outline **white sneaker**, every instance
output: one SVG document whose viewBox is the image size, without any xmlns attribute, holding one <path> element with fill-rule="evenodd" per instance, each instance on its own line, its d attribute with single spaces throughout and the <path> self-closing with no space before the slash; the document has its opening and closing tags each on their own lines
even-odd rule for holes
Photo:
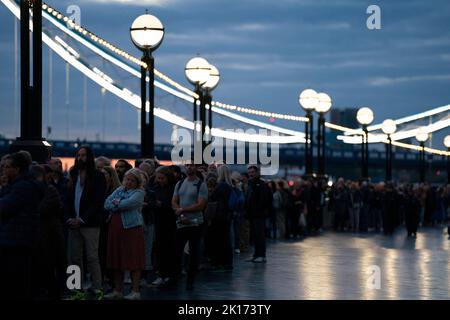
<svg viewBox="0 0 450 320">
<path fill-rule="evenodd" d="M 235 249 L 234 252 L 236 254 L 240 254 L 240 249 Z"/>
<path fill-rule="evenodd" d="M 162 277 L 158 277 L 155 281 L 152 282 L 152 285 L 158 286 L 164 284 L 165 281 L 164 280 Z"/>
<path fill-rule="evenodd" d="M 127 300 L 141 300 L 141 296 L 139 292 L 137 292 L 131 291 L 131 293 L 125 296 L 124 299 Z"/>
<path fill-rule="evenodd" d="M 124 298 L 122 293 L 114 290 L 110 293 L 103 296 L 104 299 L 111 300 L 119 300 Z"/>
<path fill-rule="evenodd" d="M 163 279 L 163 278 L 160 277 L 157 279 L 153 282 L 152 281 L 152 286 L 156 286 L 157 287 L 162 286 L 168 283 L 170 279 L 171 278 L 167 277 Z"/>
<path fill-rule="evenodd" d="M 266 262 L 266 258 L 264 257 L 258 257 L 254 259 L 253 258 L 253 262 L 258 263 L 264 263 Z"/>
</svg>

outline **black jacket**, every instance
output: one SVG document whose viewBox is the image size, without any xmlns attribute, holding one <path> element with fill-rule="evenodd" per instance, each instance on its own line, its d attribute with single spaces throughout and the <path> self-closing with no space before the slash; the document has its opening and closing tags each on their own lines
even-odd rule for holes
<svg viewBox="0 0 450 320">
<path fill-rule="evenodd" d="M 176 228 L 176 216 L 171 203 L 175 185 L 172 184 L 162 187 L 156 183 L 154 186 L 154 194 L 153 201 L 150 202 L 149 205 L 155 213 L 154 217 L 155 227 L 158 230 L 154 232 L 166 231 L 168 227 L 170 231 L 171 230 Z M 161 202 L 161 207 L 156 207 L 156 201 Z"/>
<path fill-rule="evenodd" d="M 85 227 L 100 227 L 104 218 L 104 213 L 103 208 L 105 199 L 106 185 L 104 174 L 96 169 L 91 175 L 86 177 L 85 183 L 80 202 L 80 218 L 85 222 L 80 226 Z M 67 218 L 75 218 L 76 216 L 74 200 L 75 200 L 75 192 L 78 176 L 77 174 L 72 176 L 72 180 L 68 187 L 68 191 L 66 207 L 66 212 Z"/>
<path fill-rule="evenodd" d="M 29 173 L 27 173 L 18 178 L 7 188 L 2 193 L 0 200 L 0 247 L 22 247 L 29 248 L 34 247 L 37 237 L 39 229 L 39 216 L 38 207 L 45 194 L 45 185 L 37 180 Z"/>
<path fill-rule="evenodd" d="M 231 186 L 224 182 L 222 182 L 217 185 L 208 201 L 217 202 L 216 212 L 214 216 L 213 223 L 219 223 L 228 222 L 231 220 L 233 212 L 229 207 L 229 199 L 232 188 Z"/>
<path fill-rule="evenodd" d="M 249 219 L 260 218 L 264 218 L 268 216 L 272 209 L 273 203 L 273 197 L 271 192 L 269 188 L 264 181 L 259 178 L 258 179 L 250 180 L 248 184 L 248 191 L 246 201 L 246 214 Z"/>
<path fill-rule="evenodd" d="M 61 175 L 57 183 L 52 179 L 50 183 L 52 185 L 56 188 L 60 196 L 61 200 L 64 205 L 66 204 L 66 200 L 68 192 L 67 190 L 69 181 L 69 179 L 68 179 L 62 175 Z"/>
<path fill-rule="evenodd" d="M 145 225 L 154 224 L 155 222 L 155 213 L 156 209 L 155 204 L 157 199 L 155 198 L 156 196 L 156 189 L 158 186 L 156 182 L 155 181 L 155 175 L 151 176 L 149 182 L 145 187 L 145 196 L 144 203 L 147 203 L 143 206 L 142 210 L 142 214 L 144 221 Z"/>
</svg>

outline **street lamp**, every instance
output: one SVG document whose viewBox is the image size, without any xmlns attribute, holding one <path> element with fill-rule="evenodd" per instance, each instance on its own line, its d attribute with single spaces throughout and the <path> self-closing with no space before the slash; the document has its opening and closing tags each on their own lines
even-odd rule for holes
<svg viewBox="0 0 450 320">
<path fill-rule="evenodd" d="M 202 86 L 210 80 L 211 66 L 207 60 L 201 57 L 194 57 L 188 61 L 185 67 L 185 73 L 186 77 L 191 84 L 195 85 L 195 93 L 199 96 L 194 98 L 193 108 L 194 132 L 194 138 L 197 142 L 197 136 L 199 130 L 202 148 L 202 157 L 201 161 L 203 164 L 203 157 L 204 143 L 203 139 L 205 131 L 205 101 L 203 93 Z M 200 130 L 197 126 L 198 116 L 198 100 L 200 103 L 200 107 L 201 125 Z"/>
<path fill-rule="evenodd" d="M 197 102 L 198 100 L 202 101 L 202 95 L 201 86 L 206 83 L 209 79 L 211 68 L 210 64 L 206 59 L 199 57 L 194 57 L 188 61 L 185 67 L 185 75 L 189 82 L 195 85 L 195 93 L 200 97 L 194 99 L 194 124 L 198 120 L 197 113 Z"/>
<path fill-rule="evenodd" d="M 386 143 L 386 181 L 391 181 L 392 179 L 392 142 L 391 135 L 396 132 L 397 127 L 395 121 L 391 119 L 387 119 L 383 121 L 382 126 L 382 131 L 387 135 L 388 143 L 387 145 Z"/>
<path fill-rule="evenodd" d="M 419 129 L 416 135 L 416 140 L 420 143 L 421 149 L 419 157 L 420 165 L 420 181 L 421 183 L 425 182 L 425 143 L 428 139 L 428 133 L 422 128 L 420 129 Z"/>
<path fill-rule="evenodd" d="M 318 165 L 318 175 L 322 177 L 325 173 L 325 119 L 324 115 L 329 111 L 332 105 L 332 101 L 329 95 L 325 93 L 318 93 L 317 95 L 318 103 L 316 104 L 315 111 L 319 114 L 318 123 L 318 143 L 317 147 Z"/>
<path fill-rule="evenodd" d="M 446 183 L 450 184 L 450 156 L 447 156 L 447 172 L 448 182 Z M 450 152 L 450 135 L 449 135 L 444 138 L 444 144 L 448 151 Z"/>
<path fill-rule="evenodd" d="M 204 100 L 204 106 L 209 105 L 208 118 L 208 141 L 211 142 L 212 140 L 212 98 L 211 93 L 218 85 L 220 81 L 220 74 L 218 69 L 214 65 L 210 65 L 210 72 L 208 81 L 203 84 L 202 87 L 205 91 Z M 203 129 L 206 124 L 206 113 L 202 118 L 202 128 L 204 132 L 205 130 Z"/>
<path fill-rule="evenodd" d="M 319 101 L 316 90 L 310 89 L 304 89 L 299 96 L 299 103 L 302 108 L 306 111 L 306 116 L 308 119 L 308 123 L 305 123 L 305 171 L 308 176 L 312 175 L 313 171 L 313 141 L 312 137 L 313 127 L 313 117 L 312 112 L 316 107 Z"/>
<path fill-rule="evenodd" d="M 154 60 L 152 53 L 161 45 L 164 35 L 164 28 L 160 20 L 154 16 L 147 13 L 135 19 L 130 29 L 131 40 L 137 48 L 143 52 L 141 60 L 144 63 L 141 67 L 141 154 L 142 158 L 148 157 L 152 158 L 155 156 L 154 151 Z M 147 97 L 146 90 L 146 83 L 147 71 L 149 75 L 149 121 L 147 121 L 146 104 Z"/>
<path fill-rule="evenodd" d="M 371 109 L 367 107 L 363 107 L 358 110 L 357 115 L 357 119 L 358 123 L 362 125 L 363 132 L 362 139 L 362 178 L 368 178 L 369 175 L 368 170 L 368 160 L 369 156 L 368 143 L 368 133 L 367 126 L 372 123 L 374 117 L 373 113 Z"/>
<path fill-rule="evenodd" d="M 20 41 L 21 99 L 20 124 L 20 136 L 10 145 L 10 154 L 22 150 L 30 152 L 33 160 L 41 163 L 45 163 L 51 158 L 51 146 L 42 136 L 42 0 L 36 0 L 32 1 L 20 0 Z M 34 29 L 31 37 L 30 28 L 30 24 L 32 24 Z M 30 21 L 30 8 L 32 10 L 31 23 Z"/>
</svg>

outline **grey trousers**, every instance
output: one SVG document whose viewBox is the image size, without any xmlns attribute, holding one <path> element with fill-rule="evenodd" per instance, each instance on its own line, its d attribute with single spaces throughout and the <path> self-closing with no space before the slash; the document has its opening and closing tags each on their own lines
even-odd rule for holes
<svg viewBox="0 0 450 320">
<path fill-rule="evenodd" d="M 100 228 L 90 227 L 82 227 L 78 229 L 70 229 L 69 233 L 71 248 L 71 256 L 70 263 L 74 265 L 78 265 L 82 271 L 82 279 L 84 278 L 83 261 L 83 248 L 86 249 L 87 268 L 92 278 L 92 288 L 95 290 L 102 289 L 102 280 L 98 249 L 99 245 L 99 238 Z"/>
</svg>

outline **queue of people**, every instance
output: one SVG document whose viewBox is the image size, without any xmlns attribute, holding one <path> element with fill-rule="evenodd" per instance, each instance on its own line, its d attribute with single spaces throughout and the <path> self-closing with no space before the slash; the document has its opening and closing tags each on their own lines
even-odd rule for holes
<svg viewBox="0 0 450 320">
<path fill-rule="evenodd" d="M 64 174 L 60 159 L 53 158 L 44 166 L 33 162 L 29 153 L 23 151 L 3 157 L 0 164 L 1 187 L 0 192 L 0 253 L 2 261 L 9 261 L 1 265 L 0 277 L 9 298 L 94 299 L 140 299 L 141 286 L 166 287 L 175 286 L 186 273 L 186 290 L 193 290 L 196 276 L 200 269 L 225 272 L 233 270 L 233 255 L 249 249 L 250 237 L 256 246 L 252 262 L 265 262 L 265 219 L 270 213 L 272 204 L 270 191 L 266 183 L 259 178 L 258 166 L 249 167 L 248 178 L 243 179 L 238 172 L 232 172 L 226 164 L 205 167 L 187 163 L 183 166 L 160 166 L 156 160 L 150 159 L 139 162 L 136 168 L 124 160 L 117 161 L 114 168 L 107 157 L 96 158 L 89 146 L 82 146 L 77 150 L 73 166 Z M 67 266 L 74 265 L 81 270 L 81 286 L 67 290 Z M 128 274 L 131 282 L 131 292 L 125 296 L 123 290 Z"/>
<path fill-rule="evenodd" d="M 197 274 L 201 270 L 212 272 L 232 272 L 238 254 L 249 254 L 248 263 L 266 263 L 266 239 L 296 239 L 321 233 L 325 226 L 325 219 L 337 232 L 383 232 L 389 236 L 400 225 L 405 224 L 408 236 L 416 236 L 419 225 L 442 224 L 447 218 L 446 212 L 450 202 L 450 187 L 438 188 L 426 184 L 418 186 L 346 181 L 341 178 L 331 187 L 324 181 L 313 178 L 299 179 L 290 183 L 284 180 L 262 180 L 258 165 L 249 165 L 246 172 L 232 172 L 227 164 L 196 165 L 189 162 L 182 166 L 162 166 L 154 159 L 139 160 L 134 167 L 125 160 L 118 160 L 113 168 L 110 159 L 103 157 L 96 158 L 89 146 L 82 146 L 77 150 L 73 166 L 64 174 L 60 159 L 54 158 L 44 165 L 33 164 L 30 154 L 24 151 L 4 156 L 0 163 L 0 280 L 5 289 L 0 293 L 14 299 L 48 298 L 53 299 L 117 299 L 140 300 L 142 287 L 170 288 L 178 284 L 186 274 L 185 288 L 193 291 Z M 81 287 L 68 290 L 66 269 L 72 264 L 81 269 Z M 124 294 L 125 282 L 131 282 L 131 292 Z M 83 286 L 89 278 L 89 289 Z"/>
<path fill-rule="evenodd" d="M 418 226 L 442 226 L 447 219 L 447 213 L 450 202 L 450 186 L 437 187 L 426 183 L 418 185 L 408 184 L 397 185 L 381 182 L 376 184 L 365 181 L 358 182 L 354 181 L 345 181 L 341 177 L 328 192 L 329 199 L 328 209 L 334 213 L 334 230 L 339 231 L 370 232 L 382 232 L 387 235 L 391 235 L 399 226 L 404 225 L 408 236 L 417 236 Z"/>
</svg>

